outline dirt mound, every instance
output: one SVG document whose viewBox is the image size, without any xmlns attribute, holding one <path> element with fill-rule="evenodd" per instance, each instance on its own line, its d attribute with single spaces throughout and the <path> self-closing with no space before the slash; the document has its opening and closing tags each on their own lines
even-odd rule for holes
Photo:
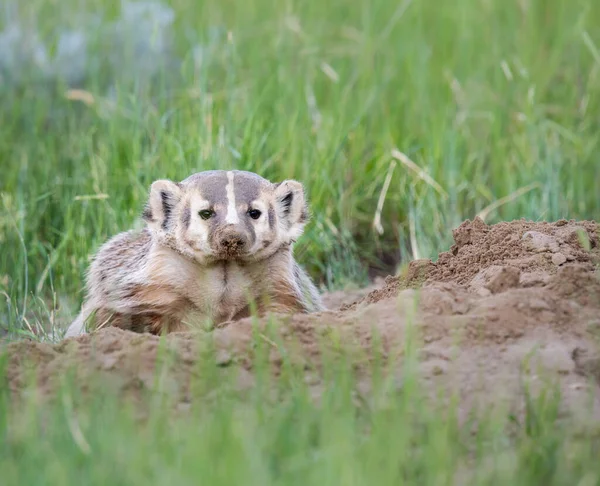
<svg viewBox="0 0 600 486">
<path fill-rule="evenodd" d="M 479 217 L 472 221 L 466 221 L 453 231 L 454 244 L 449 251 L 440 253 L 436 262 L 429 260 L 417 260 L 412 262 L 401 276 L 387 278 L 384 287 L 373 291 L 364 298 L 365 302 L 374 303 L 394 295 L 403 288 L 415 288 L 438 282 L 455 282 L 481 294 L 497 293 L 510 288 L 536 287 L 548 283 L 551 276 L 556 274 L 563 265 L 578 263 L 591 273 L 600 261 L 599 225 L 592 221 L 571 221 L 561 220 L 553 223 L 524 221 L 502 222 L 491 226 L 486 225 Z"/>
<path fill-rule="evenodd" d="M 598 225 L 593 222 L 534 223 L 519 221 L 488 226 L 478 219 L 466 222 L 454 231 L 455 244 L 434 263 L 426 259 L 412 262 L 402 277 L 388 277 L 379 290 L 329 294 L 325 300 L 336 309 L 312 315 L 277 316 L 276 320 L 241 320 L 210 332 L 174 333 L 163 339 L 110 328 L 52 345 L 22 341 L 7 345 L 10 389 L 17 395 L 25 387 L 32 367 L 38 376 L 37 387 L 51 396 L 67 373 L 84 388 L 93 376 L 101 376 L 116 392 L 135 396 L 144 390 L 152 390 L 156 380 L 158 355 L 167 356 L 170 364 L 166 380 L 182 404 L 192 400 L 190 385 L 199 363 L 210 359 L 218 369 L 239 369 L 239 387 L 252 386 L 257 340 L 268 348 L 268 362 L 276 376 L 286 361 L 298 364 L 318 395 L 321 360 L 326 352 L 336 353 L 341 348 L 352 354 L 353 367 L 362 378 L 361 393 L 369 393 L 368 372 L 375 342 L 381 343 L 384 362 L 395 363 L 390 370 L 401 388 L 403 379 L 401 362 L 407 337 L 414 335 L 420 345 L 420 371 L 425 389 L 433 393 L 441 388 L 460 392 L 464 414 L 480 403 L 506 403 L 518 414 L 524 408 L 523 380 L 526 375 L 536 385 L 548 381 L 561 387 L 565 410 L 574 412 L 593 405 L 592 412 L 600 420 L 600 357 L 597 344 L 600 337 L 600 295 Z"/>
</svg>

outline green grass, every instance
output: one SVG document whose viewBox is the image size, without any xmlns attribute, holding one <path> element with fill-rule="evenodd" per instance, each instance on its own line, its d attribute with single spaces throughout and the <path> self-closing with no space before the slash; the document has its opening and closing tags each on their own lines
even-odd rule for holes
<svg viewBox="0 0 600 486">
<path fill-rule="evenodd" d="M 217 368 L 212 353 L 202 354 L 184 406 L 179 405 L 168 377 L 168 360 L 158 362 L 155 382 L 139 386 L 137 406 L 114 393 L 119 385 L 93 375 L 85 380 L 86 394 L 72 381 L 75 371 L 63 373 L 54 402 L 40 401 L 32 390 L 20 404 L 11 403 L 5 388 L 0 398 L 0 468 L 4 484 L 114 484 L 118 485 L 157 484 L 333 485 L 402 484 L 437 485 L 600 485 L 600 429 L 581 416 L 578 428 L 559 417 L 559 397 L 549 381 L 546 389 L 536 396 L 528 392 L 528 376 L 524 377 L 522 399 L 527 405 L 518 419 L 501 406 L 476 410 L 460 424 L 456 398 L 449 396 L 437 403 L 426 400 L 414 371 L 415 355 L 407 346 L 402 373 L 378 359 L 359 376 L 350 371 L 351 355 L 341 352 L 324 354 L 322 382 L 312 389 L 305 379 L 306 368 L 284 359 L 280 377 L 274 380 L 265 359 L 271 345 L 258 337 L 253 341 L 255 386 L 239 391 L 236 366 Z M 366 375 L 372 378 L 368 392 L 363 386 Z"/>
<path fill-rule="evenodd" d="M 0 32 L 17 24 L 34 30 L 52 60 L 62 30 L 80 30 L 88 38 L 84 76 L 70 85 L 58 75 L 45 78 L 29 66 L 0 72 L 0 332 L 57 338 L 52 329 L 65 325 L 77 309 L 89 256 L 109 237 L 137 223 L 151 182 L 158 178 L 182 179 L 194 171 L 216 168 L 250 169 L 274 180 L 297 177 L 308 189 L 314 219 L 297 247 L 298 258 L 324 288 L 366 282 L 368 270 L 418 256 L 433 257 L 451 243 L 451 228 L 507 196 L 506 202 L 491 210 L 486 220 L 600 218 L 600 3 L 594 0 L 355 0 L 289 2 L 172 0 L 174 16 L 169 33 L 155 26 L 141 39 L 120 41 L 114 31 L 121 14 L 119 0 L 9 1 L 0 13 Z M 0 410 L 0 467 L 2 484 L 141 484 L 174 482 L 178 484 L 450 484 L 470 480 L 472 484 L 600 484 L 597 433 L 579 435 L 558 425 L 553 399 L 533 401 L 526 423 L 512 423 L 506 414 L 482 419 L 483 426 L 472 434 L 456 423 L 450 410 L 430 409 L 420 403 L 416 389 L 375 391 L 370 407 L 355 405 L 354 379 L 344 367 L 332 368 L 321 406 L 309 401 L 307 385 L 297 376 L 282 382 L 277 399 L 266 400 L 259 386 L 248 399 L 219 386 L 216 396 L 192 405 L 192 413 L 174 420 L 167 404 L 154 404 L 149 422 L 140 427 L 128 409 L 101 388 L 91 402 L 77 398 L 68 383 L 54 406 L 38 408 L 33 397 L 17 410 L 9 410 L 5 395 Z M 90 105 L 64 96 L 69 88 L 85 89 L 94 99 Z M 425 178 L 391 155 L 397 148 L 430 178 Z M 74 408 L 89 450 L 73 437 Z M 372 229 L 381 197 L 383 235 Z M 151 50 L 141 66 L 134 42 Z M 168 55 L 157 49 L 162 38 L 169 42 Z M 26 51 L 34 38 L 16 43 Z M 392 176 L 387 192 L 382 193 L 387 174 Z"/>
<path fill-rule="evenodd" d="M 323 381 L 312 389 L 305 379 L 305 367 L 284 358 L 280 377 L 273 379 L 266 358 L 271 346 L 257 335 L 253 343 L 255 385 L 241 392 L 236 386 L 238 373 L 235 365 L 219 369 L 211 352 L 203 353 L 193 376 L 185 407 L 178 406 L 173 384 L 168 378 L 169 366 L 176 367 L 178 362 L 169 362 L 167 353 L 158 361 L 155 381 L 139 386 L 137 406 L 117 396 L 118 383 L 93 375 L 85 380 L 86 395 L 73 382 L 75 370 L 64 372 L 54 402 L 40 401 L 33 390 L 20 404 L 11 403 L 6 389 L 0 398 L 0 464 L 4 484 L 206 484 L 215 485 L 244 484 L 262 486 L 273 484 L 365 485 L 369 484 L 478 485 L 554 485 L 573 484 L 596 485 L 600 483 L 600 430 L 582 416 L 579 427 L 559 418 L 559 397 L 549 381 L 545 390 L 535 396 L 527 390 L 529 378 L 524 376 L 522 398 L 527 405 L 524 413 L 516 418 L 501 406 L 476 410 L 459 424 L 457 402 L 452 396 L 435 404 L 425 399 L 414 371 L 415 348 L 406 344 L 402 374 L 395 365 L 376 358 L 361 379 L 352 370 L 353 356 L 340 350 L 323 354 Z M 371 377 L 368 391 L 363 387 L 366 375 Z"/>
</svg>

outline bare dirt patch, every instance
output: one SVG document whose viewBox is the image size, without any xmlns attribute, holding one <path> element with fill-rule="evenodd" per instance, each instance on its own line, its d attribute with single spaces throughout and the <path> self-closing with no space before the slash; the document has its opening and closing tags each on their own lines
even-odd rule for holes
<svg viewBox="0 0 600 486">
<path fill-rule="evenodd" d="M 564 413 L 600 419 L 600 272 L 599 226 L 594 222 L 559 221 L 552 223 L 517 221 L 488 225 L 478 219 L 466 221 L 453 232 L 455 244 L 435 261 L 425 260 L 412 261 L 401 275 L 387 278 L 378 288 L 325 296 L 331 310 L 313 315 L 278 316 L 260 321 L 257 328 L 248 318 L 209 332 L 174 333 L 162 340 L 156 336 L 136 334 L 112 328 L 52 345 L 24 341 L 8 344 L 8 377 L 11 389 L 17 395 L 26 385 L 31 367 L 37 372 L 39 389 L 50 396 L 68 371 L 74 369 L 72 377 L 84 387 L 91 376 L 101 375 L 120 393 L 134 392 L 155 387 L 157 355 L 166 353 L 172 363 L 166 379 L 183 404 L 191 399 L 190 384 L 200 360 L 213 359 L 215 366 L 240 370 L 240 388 L 253 385 L 253 339 L 263 340 L 269 350 L 269 360 L 276 375 L 286 360 L 302 365 L 317 389 L 323 349 L 336 350 L 340 343 L 354 355 L 353 365 L 361 377 L 362 394 L 369 391 L 368 373 L 374 343 L 380 341 L 384 358 L 395 365 L 389 368 L 401 388 L 403 378 L 401 360 L 409 333 L 419 341 L 419 368 L 424 390 L 433 393 L 441 388 L 458 391 L 465 414 L 476 405 L 504 403 L 518 413 L 523 409 L 523 380 L 534 390 L 544 384 L 555 384 L 562 391 Z M 204 353 L 209 346 L 215 353 Z"/>
</svg>

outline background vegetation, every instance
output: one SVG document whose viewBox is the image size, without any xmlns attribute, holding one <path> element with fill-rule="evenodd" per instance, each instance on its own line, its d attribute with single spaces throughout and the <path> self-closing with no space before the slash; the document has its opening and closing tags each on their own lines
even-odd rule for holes
<svg viewBox="0 0 600 486">
<path fill-rule="evenodd" d="M 158 177 L 181 179 L 195 171 L 213 168 L 250 169 L 274 180 L 293 177 L 306 183 L 315 218 L 298 248 L 299 258 L 324 285 L 339 286 L 366 278 L 366 267 L 414 256 L 434 256 L 449 245 L 452 227 L 508 195 L 511 200 L 489 213 L 487 220 L 589 218 L 598 216 L 600 185 L 597 150 L 600 107 L 600 4 L 590 0 L 452 1 L 402 0 L 303 2 L 173 0 L 169 3 L 92 0 L 86 2 L 35 0 L 26 2 L 8 1 L 0 18 L 0 143 L 2 210 L 0 221 L 0 282 L 15 304 L 29 292 L 68 295 L 77 301 L 89 256 L 106 238 L 133 225 L 141 211 L 149 184 Z M 382 197 L 381 234 L 372 227 Z M 398 161 L 394 169 L 394 148 L 406 156 L 415 166 Z M 388 190 L 383 192 L 385 179 L 393 168 Z"/>
</svg>

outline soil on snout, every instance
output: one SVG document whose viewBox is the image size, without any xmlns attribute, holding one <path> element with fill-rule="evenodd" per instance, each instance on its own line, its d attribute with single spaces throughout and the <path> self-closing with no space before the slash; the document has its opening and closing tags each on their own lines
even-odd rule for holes
<svg viewBox="0 0 600 486">
<path fill-rule="evenodd" d="M 522 220 L 489 225 L 478 219 L 466 221 L 453 231 L 454 245 L 435 260 L 413 260 L 403 271 L 367 289 L 327 294 L 324 299 L 330 310 L 314 315 L 279 316 L 259 321 L 258 338 L 265 341 L 273 371 L 277 373 L 285 358 L 303 366 L 318 395 L 320 380 L 319 365 L 324 351 L 343 348 L 354 354 L 356 371 L 365 371 L 360 382 L 362 393 L 369 393 L 368 364 L 372 360 L 375 335 L 385 359 L 401 358 L 408 334 L 419 340 L 419 371 L 424 390 L 433 394 L 442 389 L 459 392 L 462 413 L 468 413 L 475 405 L 505 404 L 518 414 L 523 410 L 523 378 L 527 378 L 534 389 L 545 384 L 557 384 L 562 392 L 562 410 L 570 416 L 600 419 L 600 255 L 599 224 L 591 221 L 564 221 L 536 223 Z M 252 387 L 254 380 L 252 360 L 257 330 L 251 319 L 244 319 L 209 332 L 174 333 L 162 340 L 155 336 L 138 334 L 110 328 L 55 344 L 20 341 L 7 345 L 9 386 L 17 397 L 29 381 L 31 367 L 37 372 L 37 386 L 44 395 L 52 396 L 67 373 L 84 388 L 92 376 L 102 376 L 118 393 L 135 395 L 140 389 L 151 389 L 156 383 L 157 356 L 166 352 L 174 365 L 162 379 L 183 404 L 191 400 L 190 382 L 198 370 L 199 360 L 212 359 L 216 369 L 238 369 L 240 388 Z M 401 387 L 402 369 L 401 359 L 391 368 Z"/>
</svg>

